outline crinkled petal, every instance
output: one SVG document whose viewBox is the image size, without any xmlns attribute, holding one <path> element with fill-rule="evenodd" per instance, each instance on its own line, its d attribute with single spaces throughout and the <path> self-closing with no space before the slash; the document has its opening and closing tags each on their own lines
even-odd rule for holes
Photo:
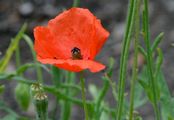
<svg viewBox="0 0 174 120">
<path fill-rule="evenodd" d="M 73 60 L 69 59 L 67 60 L 59 59 L 61 60 L 57 59 L 45 59 L 37 58 L 41 63 L 48 64 L 52 64 L 60 68 L 71 71 L 78 72 L 79 72 L 85 69 L 89 69 L 92 72 L 98 72 L 104 69 L 105 67 L 104 65 L 94 61 L 90 60 Z"/>
<path fill-rule="evenodd" d="M 97 41 L 93 41 L 93 44 L 91 44 L 90 52 L 91 56 L 95 57 L 99 52 L 108 38 L 109 36 L 109 32 L 104 29 L 101 24 L 100 20 L 95 20 L 95 32 L 94 39 Z"/>
<path fill-rule="evenodd" d="M 65 51 L 69 52 L 69 58 L 71 55 L 70 50 L 71 52 L 72 48 L 77 47 L 82 50 L 81 51 L 81 52 L 84 57 L 84 59 L 94 59 L 97 53 L 98 53 L 105 42 L 109 35 L 109 34 L 102 26 L 100 22 L 88 9 L 78 8 L 71 8 L 71 9 L 64 12 L 59 15 L 55 18 L 49 21 L 48 26 L 48 27 L 57 40 L 56 44 L 63 50 L 61 51 Z"/>
<path fill-rule="evenodd" d="M 59 49 L 59 46 L 55 44 L 56 42 L 56 41 L 50 31 L 47 27 L 37 26 L 39 27 L 35 27 L 34 30 L 34 35 L 35 39 L 34 48 L 37 54 L 37 56 L 44 58 L 55 58 L 59 59 L 57 58 L 67 59 L 67 52 L 63 51 L 60 51 L 63 49 Z"/>
</svg>

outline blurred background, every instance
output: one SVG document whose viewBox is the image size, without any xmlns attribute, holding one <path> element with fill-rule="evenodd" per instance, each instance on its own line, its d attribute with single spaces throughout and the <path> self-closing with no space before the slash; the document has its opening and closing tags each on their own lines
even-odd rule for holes
<svg viewBox="0 0 174 120">
<path fill-rule="evenodd" d="M 49 19 L 53 18 L 61 12 L 66 9 L 70 9 L 74 0 L 0 0 L 0 59 L 4 55 L 7 48 L 10 42 L 11 38 L 15 36 L 24 22 L 28 22 L 28 28 L 26 33 L 33 39 L 33 27 L 40 25 L 46 25 Z M 101 20 L 103 25 L 111 34 L 107 42 L 101 52 L 96 59 L 101 61 L 106 64 L 108 64 L 109 57 L 113 57 L 116 61 L 114 69 L 114 75 L 113 80 L 118 82 L 118 74 L 121 46 L 124 30 L 126 14 L 127 10 L 128 0 L 81 0 L 80 7 L 87 8 Z M 164 32 L 165 34 L 164 40 L 161 42 L 160 46 L 162 49 L 164 56 L 163 71 L 167 80 L 170 90 L 174 96 L 174 62 L 174 47 L 172 47 L 172 43 L 174 43 L 174 0 L 149 0 L 150 7 L 150 15 L 151 35 L 152 41 L 160 32 Z M 16 104 L 14 99 L 13 92 L 13 86 L 16 84 L 12 82 L 13 83 L 7 84 L 6 92 L 3 96 L 2 99 L 6 100 L 13 109 L 20 110 Z M 145 120 L 153 120 L 153 112 L 152 108 L 150 104 L 145 104 L 139 111 Z M 25 42 L 21 42 L 21 55 L 24 63 L 31 61 L 32 57 L 28 47 Z M 102 73 L 94 74 L 87 72 L 85 74 L 88 83 L 94 83 L 100 86 L 101 84 L 100 80 Z M 82 120 L 81 115 L 79 114 L 82 109 L 74 106 L 72 115 L 75 120 Z M 133 47 L 130 48 L 129 64 L 131 68 L 132 59 L 131 55 L 133 51 Z M 15 68 L 14 63 L 16 63 L 12 60 L 9 66 L 8 70 L 12 70 Z M 115 104 L 110 91 L 108 95 L 108 99 L 110 99 L 110 104 Z M 140 55 L 139 66 L 141 67 L 144 63 L 143 59 Z M 35 76 L 34 72 L 31 71 L 27 73 L 30 78 Z M 0 118 L 4 115 L 0 110 Z M 46 76 L 47 81 L 49 84 L 49 76 Z M 127 91 L 129 91 L 129 85 L 127 87 Z M 35 112 L 30 111 L 31 115 Z M 129 79 L 127 83 L 129 84 Z"/>
</svg>

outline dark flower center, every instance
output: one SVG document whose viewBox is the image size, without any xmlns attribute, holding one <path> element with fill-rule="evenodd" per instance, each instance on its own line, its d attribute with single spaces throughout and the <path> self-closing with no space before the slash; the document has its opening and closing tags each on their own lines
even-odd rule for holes
<svg viewBox="0 0 174 120">
<path fill-rule="evenodd" d="M 74 59 L 78 60 L 76 59 L 82 59 L 81 50 L 79 48 L 75 47 L 71 50 L 72 55 L 72 59 L 76 60 Z"/>
</svg>

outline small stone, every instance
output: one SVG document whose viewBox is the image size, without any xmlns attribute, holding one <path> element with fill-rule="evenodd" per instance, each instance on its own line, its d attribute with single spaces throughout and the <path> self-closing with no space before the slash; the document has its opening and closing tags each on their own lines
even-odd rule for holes
<svg viewBox="0 0 174 120">
<path fill-rule="evenodd" d="M 34 9 L 33 5 L 29 2 L 25 2 L 27 3 L 22 3 L 24 4 L 20 5 L 19 9 L 19 13 L 24 16 L 32 15 L 30 14 L 32 13 Z"/>
<path fill-rule="evenodd" d="M 168 10 L 166 11 L 173 12 L 174 12 L 174 1 L 172 0 L 162 0 L 162 1 L 164 4 L 163 3 L 164 7 Z"/>
<path fill-rule="evenodd" d="M 47 5 L 43 6 L 43 13 L 48 16 L 52 17 L 56 15 L 59 10 L 55 7 L 50 4 L 45 4 Z"/>
<path fill-rule="evenodd" d="M 173 46 L 171 47 L 174 47 L 174 43 L 170 44 Z"/>
</svg>

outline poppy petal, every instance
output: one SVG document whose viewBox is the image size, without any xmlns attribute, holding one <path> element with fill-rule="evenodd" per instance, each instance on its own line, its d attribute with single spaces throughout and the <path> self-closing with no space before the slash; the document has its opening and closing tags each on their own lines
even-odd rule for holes
<svg viewBox="0 0 174 120">
<path fill-rule="evenodd" d="M 64 56 L 68 56 L 66 54 L 66 52 L 62 52 L 61 49 L 59 49 L 55 43 L 55 41 L 54 37 L 51 33 L 49 29 L 46 27 L 38 26 L 34 28 L 34 35 L 35 39 L 34 48 L 38 56 L 42 57 L 43 58 L 67 58 Z"/>
<path fill-rule="evenodd" d="M 55 18 L 49 21 L 48 26 L 48 27 L 57 40 L 56 46 L 57 44 L 62 51 L 66 51 L 70 54 L 67 56 L 71 57 L 71 53 L 69 52 L 73 49 L 71 48 L 78 47 L 80 50 L 81 48 L 82 55 L 85 57 L 82 59 L 94 59 L 96 55 L 99 51 L 108 37 L 110 35 L 109 34 L 102 26 L 100 22 L 88 9 L 78 8 L 71 8 L 71 9 L 64 12 L 59 15 Z"/>
<path fill-rule="evenodd" d="M 65 60 L 61 59 L 60 60 L 54 59 L 47 59 L 37 58 L 41 63 L 46 64 L 52 64 L 60 68 L 71 71 L 78 72 L 79 72 L 85 69 L 89 69 L 92 72 L 98 72 L 104 69 L 105 67 L 104 65 L 94 61 L 90 60 L 73 60 L 69 59 Z"/>
<path fill-rule="evenodd" d="M 97 72 L 105 68 L 105 66 L 99 63 L 94 61 L 94 59 L 97 54 L 100 50 L 104 44 L 109 35 L 109 32 L 105 30 L 101 24 L 100 20 L 97 19 L 88 9 L 78 8 L 72 8 L 62 13 L 55 18 L 49 21 L 48 26 L 45 27 L 39 26 L 34 29 L 34 33 L 35 41 L 34 48 L 37 54 L 38 61 L 39 61 L 46 64 L 52 64 L 60 68 L 61 68 L 72 71 L 78 72 L 83 70 L 84 69 L 88 69 L 92 72 Z M 78 60 L 72 58 L 75 56 L 73 52 L 74 48 L 80 49 L 78 54 L 81 56 L 82 59 Z"/>
<path fill-rule="evenodd" d="M 95 23 L 95 32 L 96 30 L 94 38 L 95 39 L 94 42 L 91 47 L 91 56 L 95 57 L 101 49 L 109 36 L 109 32 L 104 29 L 101 24 L 100 20 L 96 20 Z M 96 40 L 98 41 L 95 41 Z"/>
</svg>

